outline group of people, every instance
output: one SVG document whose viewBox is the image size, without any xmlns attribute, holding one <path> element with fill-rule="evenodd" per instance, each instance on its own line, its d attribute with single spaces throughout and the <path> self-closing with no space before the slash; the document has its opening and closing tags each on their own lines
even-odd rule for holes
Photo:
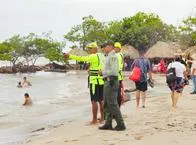
<svg viewBox="0 0 196 145">
<path fill-rule="evenodd" d="M 101 45 L 102 52 L 98 52 L 98 46 L 96 42 L 94 42 L 87 45 L 87 49 L 89 54 L 88 56 L 80 56 L 64 53 L 64 58 L 67 59 L 76 60 L 80 62 L 84 62 L 89 63 L 89 67 L 88 72 L 89 76 L 89 80 L 90 95 L 92 107 L 92 120 L 89 125 L 94 125 L 98 123 L 102 124 L 99 127 L 100 130 L 113 130 L 120 131 L 127 130 L 121 113 L 120 107 L 124 103 L 125 99 L 124 88 L 124 78 L 123 74 L 124 60 L 123 54 L 120 52 L 122 47 L 119 42 L 113 43 L 109 42 Z M 164 70 L 166 74 L 166 78 L 173 73 L 175 75 L 175 79 L 172 81 L 167 81 L 168 87 L 170 88 L 171 92 L 172 107 L 176 108 L 179 97 L 182 93 L 184 86 L 188 84 L 187 68 L 183 62 L 182 56 L 179 53 L 172 62 L 167 66 L 167 70 Z M 148 83 L 153 82 L 152 75 L 152 70 L 150 62 L 147 58 L 144 57 L 144 52 L 140 52 L 140 57 L 132 63 L 130 71 L 133 71 L 135 66 L 141 69 L 141 76 L 140 80 L 135 82 L 136 90 L 136 102 L 137 108 L 146 108 L 146 92 L 148 88 Z M 191 71 L 191 74 L 194 86 L 194 90 L 190 94 L 196 94 L 196 62 L 190 61 L 193 63 Z M 23 83 L 19 82 L 17 87 L 20 88 L 24 87 L 31 86 L 31 83 L 24 76 Z M 32 105 L 32 100 L 28 93 L 24 93 L 25 101 L 23 105 Z M 113 129 L 112 122 L 113 118 L 117 124 Z M 97 117 L 98 112 L 98 108 L 100 108 L 100 118 Z M 142 104 L 140 107 L 140 100 L 142 100 Z"/>
<path fill-rule="evenodd" d="M 30 83 L 31 82 L 27 80 L 27 77 L 24 77 L 22 83 L 20 82 L 19 81 L 17 87 L 20 88 L 25 88 L 33 85 Z"/>
<path fill-rule="evenodd" d="M 64 55 L 65 59 L 70 59 L 79 61 L 88 62 L 90 67 L 88 72 L 89 74 L 90 90 L 90 94 L 92 106 L 92 120 L 90 123 L 91 125 L 98 123 L 97 113 L 98 111 L 98 103 L 100 108 L 100 118 L 99 122 L 104 125 L 98 127 L 101 130 L 112 130 L 121 131 L 126 129 L 126 128 L 120 109 L 121 105 L 125 100 L 123 80 L 124 80 L 123 73 L 122 73 L 124 62 L 124 57 L 120 52 L 122 47 L 119 42 L 114 43 L 114 44 L 110 42 L 106 43 L 101 46 L 102 50 L 102 53 L 98 53 L 98 46 L 96 42 L 94 42 L 87 45 L 87 49 L 90 55 L 86 56 L 79 56 L 73 55 L 66 53 Z M 152 81 L 152 78 L 150 64 L 149 60 L 144 57 L 143 53 L 141 53 L 141 57 L 133 62 L 132 69 L 134 65 L 138 65 L 141 69 L 143 73 L 142 74 L 140 82 L 136 82 L 136 87 L 137 91 L 136 95 L 137 99 L 137 106 L 139 109 L 140 95 L 142 98 L 142 107 L 145 108 L 145 101 L 146 95 L 145 93 L 147 89 L 147 75 L 149 72 L 149 77 Z M 116 127 L 112 128 L 112 121 L 114 118 L 117 124 Z"/>
<path fill-rule="evenodd" d="M 24 77 L 22 83 L 20 82 L 19 81 L 17 87 L 20 88 L 24 88 L 32 86 L 32 83 L 31 85 L 30 81 L 27 80 L 27 77 Z M 24 106 L 28 106 L 32 105 L 32 101 L 31 98 L 28 93 L 26 93 L 25 92 L 24 97 L 25 100 L 23 104 Z"/>
<path fill-rule="evenodd" d="M 98 46 L 96 42 L 94 42 L 87 45 L 87 49 L 90 55 L 86 56 L 79 56 L 73 55 L 66 53 L 64 55 L 65 59 L 70 59 L 89 63 L 89 67 L 88 74 L 89 72 L 90 94 L 92 106 L 92 120 L 90 123 L 91 125 L 98 123 L 97 113 L 98 111 L 98 105 L 100 109 L 100 118 L 99 123 L 104 125 L 98 127 L 101 130 L 114 130 L 121 131 L 126 129 L 126 127 L 120 110 L 121 104 L 125 102 L 124 87 L 124 78 L 122 73 L 124 62 L 124 56 L 120 53 L 121 49 L 121 44 L 118 42 L 114 43 L 106 43 L 101 46 L 102 52 L 98 53 Z M 182 93 L 184 86 L 188 84 L 188 80 L 187 67 L 181 54 L 177 54 L 171 63 L 166 67 L 164 63 L 161 64 L 165 66 L 164 67 L 163 72 L 166 73 L 166 79 L 171 73 L 171 68 L 174 72 L 175 78 L 173 81 L 167 81 L 167 85 L 171 91 L 172 106 L 175 110 L 179 97 Z M 144 57 L 144 52 L 140 52 L 140 57 L 132 63 L 130 71 L 134 72 L 133 71 L 136 65 L 141 71 L 141 76 L 140 80 L 135 82 L 136 90 L 136 100 L 137 108 L 141 107 L 144 108 L 147 106 L 145 105 L 146 99 L 146 92 L 148 88 L 148 84 L 153 86 L 152 71 L 152 66 L 147 58 Z M 194 89 L 190 94 L 196 94 L 196 62 L 192 61 L 191 75 L 192 81 L 193 79 Z M 115 119 L 117 126 L 113 128 L 112 125 L 112 120 Z M 142 100 L 142 104 L 140 107 L 140 100 Z"/>
<path fill-rule="evenodd" d="M 174 71 L 174 79 L 171 81 L 166 82 L 168 83 L 168 87 L 169 87 L 171 91 L 172 107 L 175 109 L 177 105 L 177 100 L 178 102 L 179 97 L 182 93 L 184 86 L 187 84 L 188 80 L 186 66 L 182 63 L 182 59 L 180 55 L 176 55 L 174 61 L 170 62 L 167 68 L 168 72 L 166 73 L 166 77 L 173 73 L 170 72 L 171 69 L 175 70 Z"/>
<path fill-rule="evenodd" d="M 180 95 L 181 97 L 184 87 L 187 85 L 189 85 L 189 79 L 191 79 L 193 83 L 193 91 L 189 93 L 192 94 L 190 95 L 196 94 L 196 61 L 196 56 L 193 55 L 191 58 L 191 60 L 185 58 L 185 54 L 181 52 L 177 52 L 179 53 L 175 53 L 175 57 L 174 61 L 173 61 L 168 65 L 167 70 L 168 71 L 173 68 L 175 69 L 175 77 L 176 77 L 175 81 L 168 83 L 168 85 L 171 91 L 172 107 L 175 109 L 177 107 L 177 103 L 179 98 Z M 167 76 L 167 73 L 166 74 Z"/>
<path fill-rule="evenodd" d="M 167 65 L 164 60 L 165 59 L 161 59 L 159 63 L 157 64 L 152 63 L 152 71 L 156 73 L 156 72 L 160 72 L 164 74 L 166 74 L 167 69 Z"/>
</svg>

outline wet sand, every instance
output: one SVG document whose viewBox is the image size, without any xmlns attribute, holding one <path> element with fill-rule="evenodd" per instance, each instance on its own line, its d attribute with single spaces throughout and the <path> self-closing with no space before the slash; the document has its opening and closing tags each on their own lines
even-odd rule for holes
<svg viewBox="0 0 196 145">
<path fill-rule="evenodd" d="M 149 90 L 147 98 L 146 108 L 136 109 L 136 105 L 134 93 L 132 95 L 132 101 L 127 102 L 126 104 L 122 106 L 122 113 L 127 127 L 126 131 L 119 132 L 113 131 L 102 131 L 98 130 L 98 125 L 92 126 L 86 126 L 87 121 L 90 120 L 90 116 L 87 116 L 82 120 L 61 124 L 57 126 L 50 127 L 43 130 L 37 131 L 39 133 L 36 136 L 29 138 L 22 143 L 28 145 L 95 145 L 195 145 L 196 141 L 196 95 L 188 95 L 191 90 L 191 85 L 186 87 L 183 94 L 178 103 L 178 108 L 174 111 L 171 107 L 171 100 L 169 95 L 169 91 L 165 83 L 165 78 L 159 75 L 155 75 L 155 88 Z"/>
</svg>

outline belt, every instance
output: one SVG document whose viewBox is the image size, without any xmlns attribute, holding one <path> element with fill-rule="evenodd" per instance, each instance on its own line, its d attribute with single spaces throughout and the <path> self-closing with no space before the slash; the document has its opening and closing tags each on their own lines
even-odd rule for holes
<svg viewBox="0 0 196 145">
<path fill-rule="evenodd" d="M 89 75 L 92 76 L 98 76 L 98 73 L 91 73 L 91 71 Z"/>
<path fill-rule="evenodd" d="M 109 76 L 107 77 L 106 77 L 102 80 L 107 81 L 114 80 L 118 80 L 118 76 Z"/>
</svg>

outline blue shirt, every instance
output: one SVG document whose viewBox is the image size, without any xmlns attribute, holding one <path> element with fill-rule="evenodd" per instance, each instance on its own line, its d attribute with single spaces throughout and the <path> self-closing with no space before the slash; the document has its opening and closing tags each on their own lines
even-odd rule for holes
<svg viewBox="0 0 196 145">
<path fill-rule="evenodd" d="M 140 58 L 139 58 L 135 60 L 134 61 L 131 67 L 131 70 L 133 70 L 134 66 L 136 66 L 140 68 L 142 73 L 141 75 L 141 79 L 140 82 L 147 82 L 148 77 L 147 79 L 147 73 L 152 70 L 151 69 L 150 61 L 146 58 L 142 57 Z"/>
</svg>

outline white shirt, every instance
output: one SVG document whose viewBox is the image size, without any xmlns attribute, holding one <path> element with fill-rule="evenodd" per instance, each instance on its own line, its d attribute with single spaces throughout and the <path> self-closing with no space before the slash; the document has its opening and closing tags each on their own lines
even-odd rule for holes
<svg viewBox="0 0 196 145">
<path fill-rule="evenodd" d="M 184 78 L 184 73 L 186 70 L 186 69 L 185 65 L 179 62 L 175 61 L 171 63 L 170 63 L 167 68 L 167 70 L 171 68 L 175 68 L 177 78 L 178 77 Z"/>
</svg>

